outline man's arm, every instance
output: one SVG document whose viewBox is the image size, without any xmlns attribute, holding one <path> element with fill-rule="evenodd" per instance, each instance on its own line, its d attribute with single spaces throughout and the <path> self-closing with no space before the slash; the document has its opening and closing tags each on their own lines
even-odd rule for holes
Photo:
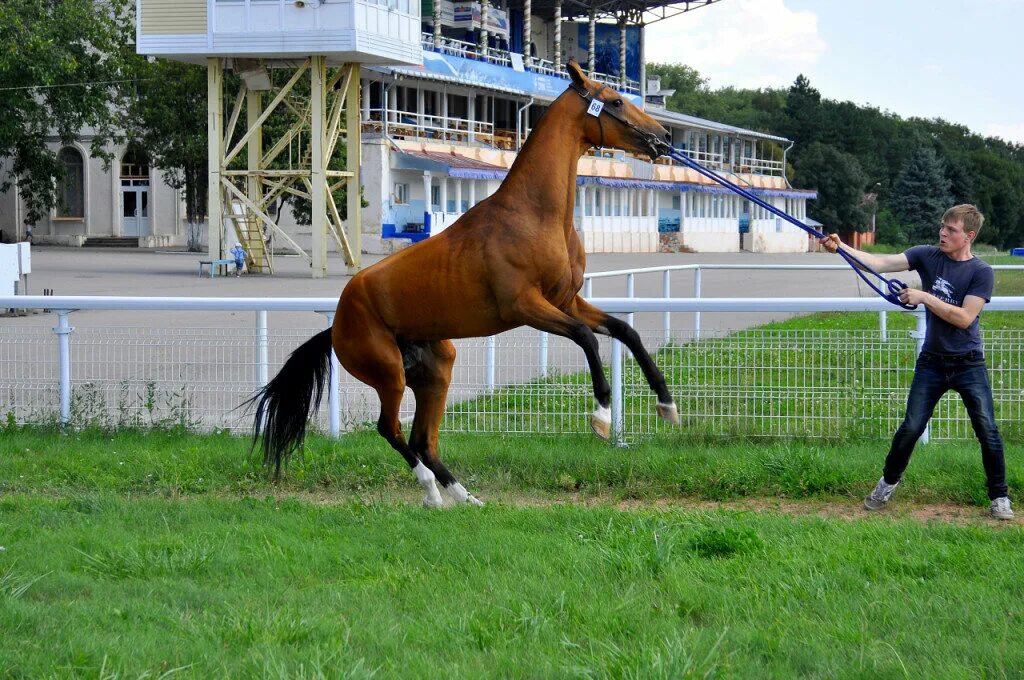
<svg viewBox="0 0 1024 680">
<path fill-rule="evenodd" d="M 966 295 L 962 307 L 947 303 L 927 292 L 916 289 L 908 288 L 901 291 L 900 298 L 902 302 L 913 305 L 922 304 L 932 313 L 958 328 L 966 330 L 978 316 L 986 303 L 984 298 L 972 295 Z"/>
<path fill-rule="evenodd" d="M 853 255 L 868 267 L 880 273 L 909 271 L 910 267 L 907 257 L 904 253 L 880 255 L 863 252 L 842 243 L 837 234 L 832 234 L 818 241 L 828 252 L 834 253 L 841 249 L 846 252 Z"/>
</svg>

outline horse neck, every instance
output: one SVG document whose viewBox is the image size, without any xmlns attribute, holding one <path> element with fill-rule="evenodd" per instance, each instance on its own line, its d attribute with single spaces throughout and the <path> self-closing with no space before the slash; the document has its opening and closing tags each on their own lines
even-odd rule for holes
<svg viewBox="0 0 1024 680">
<path fill-rule="evenodd" d="M 533 130 L 510 169 L 502 189 L 517 197 L 517 211 L 527 210 L 535 213 L 545 222 L 562 228 L 570 219 L 574 208 L 576 189 L 578 160 L 589 146 L 584 140 L 582 131 L 567 111 L 569 107 L 564 95 L 554 102 Z"/>
</svg>

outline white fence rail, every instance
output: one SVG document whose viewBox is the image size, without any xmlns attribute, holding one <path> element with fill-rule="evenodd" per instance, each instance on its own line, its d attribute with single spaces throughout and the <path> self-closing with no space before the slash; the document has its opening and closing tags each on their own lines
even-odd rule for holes
<svg viewBox="0 0 1024 680">
<path fill-rule="evenodd" d="M 655 274 L 662 274 L 662 299 L 671 299 L 671 273 L 678 271 L 693 271 L 693 299 L 702 299 L 702 271 L 850 271 L 849 265 L 821 265 L 775 264 L 758 265 L 746 264 L 698 264 L 670 265 L 588 273 L 584 275 L 583 296 L 589 298 L 593 296 L 593 281 L 598 279 L 613 278 L 623 278 L 625 282 L 625 296 L 632 299 L 636 276 Z M 887 336 L 887 314 L 894 308 L 886 302 L 879 311 L 879 328 L 883 341 Z M 666 309 L 663 313 L 664 342 L 668 343 L 671 335 L 671 310 Z M 700 309 L 693 311 L 693 330 L 696 337 L 700 337 Z M 992 265 L 993 270 L 1014 271 L 1024 271 L 1024 265 Z M 791 311 L 789 310 L 768 310 L 772 311 Z"/>
<path fill-rule="evenodd" d="M 268 328 L 268 313 L 319 313 L 329 325 L 337 302 L 335 298 L 173 298 L 0 296 L 0 308 L 47 309 L 57 316 L 54 325 L 22 324 L 13 318 L 0 325 L 0 415 L 19 423 L 55 420 L 70 425 L 176 423 L 199 429 L 247 429 L 251 417 L 236 408 L 277 370 L 291 351 L 320 329 L 290 322 L 279 328 Z M 902 311 L 919 318 L 911 334 L 814 330 L 792 331 L 756 329 L 727 333 L 673 327 L 668 338 L 656 331 L 643 338 L 666 374 L 688 430 L 715 435 L 831 437 L 888 437 L 901 416 L 914 357 L 923 337 L 923 313 Z M 555 433 L 584 431 L 592 404 L 590 382 L 582 352 L 568 341 L 523 329 L 495 337 L 461 341 L 444 427 L 446 431 Z M 602 309 L 615 314 L 688 314 L 706 312 L 877 312 L 896 309 L 878 298 L 670 299 L 624 297 L 592 299 Z M 602 353 L 613 387 L 613 426 L 617 436 L 626 438 L 666 430 L 654 417 L 654 401 L 635 363 L 624 356 L 619 342 L 603 340 Z M 1024 339 L 1018 331 L 985 333 L 998 420 L 1014 436 L 1024 418 Z M 320 427 L 334 435 L 377 418 L 374 393 L 341 371 L 335 359 L 326 405 L 318 416 Z M 178 314 L 169 328 L 89 324 L 89 312 L 114 310 L 131 320 L 133 311 L 150 310 Z M 966 439 L 973 434 L 959 404 L 948 398 L 937 412 L 933 437 Z M 209 328 L 181 321 L 182 312 L 253 312 L 251 325 Z M 1024 311 L 1024 298 L 994 298 L 985 311 Z M 406 403 L 402 416 L 411 416 L 411 403 Z M 77 316 L 83 323 L 77 330 L 71 323 Z"/>
</svg>

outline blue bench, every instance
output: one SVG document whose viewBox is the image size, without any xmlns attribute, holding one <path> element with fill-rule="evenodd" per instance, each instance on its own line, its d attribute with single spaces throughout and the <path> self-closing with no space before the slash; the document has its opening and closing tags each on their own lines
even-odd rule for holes
<svg viewBox="0 0 1024 680">
<path fill-rule="evenodd" d="M 219 268 L 223 268 L 223 275 L 227 275 L 229 267 L 234 267 L 235 263 L 234 259 L 213 259 L 209 260 L 199 260 L 199 276 L 203 276 L 203 270 L 204 266 L 209 267 L 209 277 L 213 278 L 216 274 Z"/>
</svg>

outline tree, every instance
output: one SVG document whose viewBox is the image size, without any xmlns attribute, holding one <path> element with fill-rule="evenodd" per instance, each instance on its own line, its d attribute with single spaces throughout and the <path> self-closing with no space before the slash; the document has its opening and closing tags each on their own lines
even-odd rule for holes
<svg viewBox="0 0 1024 680">
<path fill-rule="evenodd" d="M 796 79 L 787 94 L 782 125 L 781 133 L 794 141 L 794 151 L 798 156 L 807 148 L 822 138 L 822 115 L 821 96 L 818 90 L 812 87 L 809 80 L 801 74 Z"/>
<path fill-rule="evenodd" d="M 934 240 L 942 215 L 952 204 L 952 196 L 950 192 L 950 181 L 946 177 L 944 165 L 931 147 L 925 146 L 920 148 L 907 162 L 901 172 L 894 187 L 891 203 L 894 215 L 907 229 L 910 241 Z"/>
<path fill-rule="evenodd" d="M 202 244 L 202 224 L 207 219 L 208 169 L 207 126 L 207 73 L 204 67 L 161 59 L 151 63 L 139 56 L 131 60 L 136 79 L 128 89 L 128 135 L 145 149 L 156 166 L 160 168 L 168 185 L 180 191 L 184 188 L 189 250 L 199 251 Z"/>
<path fill-rule="evenodd" d="M 855 157 L 824 144 L 815 143 L 808 147 L 795 166 L 797 186 L 818 189 L 818 199 L 808 204 L 808 214 L 830 229 L 864 231 L 868 226 L 868 217 L 863 206 L 863 189 L 868 180 Z"/>
<path fill-rule="evenodd" d="M 109 163 L 111 157 L 110 142 L 118 137 L 120 110 L 117 81 L 123 77 L 123 50 L 135 26 L 129 21 L 129 0 L 107 0 L 101 5 L 91 0 L 4 0 L 0 5 L 0 99 L 0 159 L 10 159 L 8 176 L 0 178 L 0 193 L 16 185 L 26 208 L 26 223 L 40 221 L 58 202 L 58 190 L 65 169 L 47 143 L 53 135 L 66 146 L 86 131 L 91 135 L 91 154 Z"/>
</svg>

